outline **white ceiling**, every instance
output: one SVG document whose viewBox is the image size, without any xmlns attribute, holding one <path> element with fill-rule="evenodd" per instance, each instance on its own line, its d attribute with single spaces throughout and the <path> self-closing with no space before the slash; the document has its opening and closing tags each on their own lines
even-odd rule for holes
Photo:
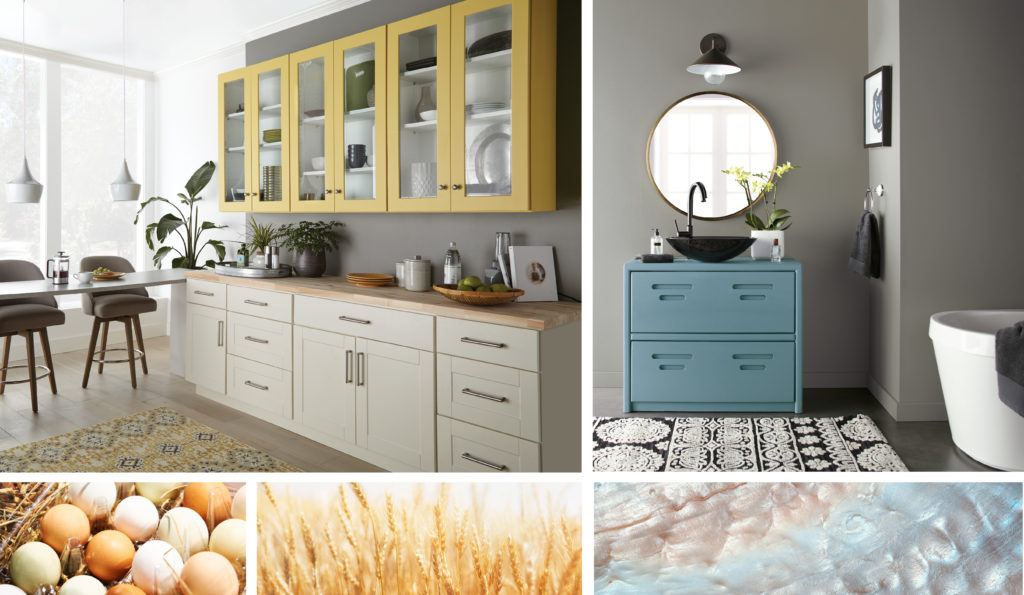
<svg viewBox="0 0 1024 595">
<path fill-rule="evenodd" d="M 155 72 L 205 57 L 218 51 L 370 0 L 127 0 L 128 35 L 127 40 L 127 62 L 129 67 Z M 121 0 L 26 0 L 26 41 L 28 45 L 117 64 L 121 63 Z M 0 38 L 20 42 L 22 0 L 0 0 Z"/>
</svg>

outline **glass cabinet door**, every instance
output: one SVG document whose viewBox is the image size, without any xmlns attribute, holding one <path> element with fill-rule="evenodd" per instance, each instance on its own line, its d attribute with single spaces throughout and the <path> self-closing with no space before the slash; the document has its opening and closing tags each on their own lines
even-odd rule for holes
<svg viewBox="0 0 1024 595">
<path fill-rule="evenodd" d="M 333 43 L 326 43 L 291 55 L 290 63 L 292 136 L 294 140 L 287 145 L 291 151 L 291 212 L 330 212 L 334 210 L 334 152 L 332 112 L 334 89 Z"/>
<path fill-rule="evenodd" d="M 247 96 L 246 74 L 248 69 L 243 68 L 219 75 L 219 125 L 220 131 L 219 202 L 221 211 L 251 211 L 252 198 L 256 191 L 249 174 L 250 164 L 248 158 L 251 148 L 251 136 L 247 121 L 247 114 L 251 109 Z"/>
<path fill-rule="evenodd" d="M 449 211 L 451 207 L 450 170 L 450 8 L 445 7 L 388 25 L 388 175 L 388 210 L 393 211 Z"/>
<path fill-rule="evenodd" d="M 529 60 L 528 2 L 524 0 L 473 0 L 453 5 L 452 28 L 452 180 L 453 186 L 452 209 L 458 211 L 525 210 L 529 208 L 528 154 Z"/>
<path fill-rule="evenodd" d="M 255 191 L 253 211 L 262 212 L 288 212 L 289 208 L 287 180 L 290 170 L 286 150 L 288 143 L 288 57 L 282 57 L 253 66 L 251 78 L 254 96 L 253 121 L 254 146 L 259 148 L 253 151 L 254 159 L 251 181 Z"/>
<path fill-rule="evenodd" d="M 386 26 L 334 41 L 335 63 L 335 122 L 341 122 L 334 130 L 334 205 L 337 212 L 382 212 L 387 210 L 386 141 L 386 43 L 387 39 Z M 376 109 L 379 101 L 381 109 Z"/>
</svg>

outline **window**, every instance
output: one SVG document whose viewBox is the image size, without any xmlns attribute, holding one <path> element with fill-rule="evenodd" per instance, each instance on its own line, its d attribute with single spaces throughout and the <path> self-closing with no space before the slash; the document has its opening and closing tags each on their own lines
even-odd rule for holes
<svg viewBox="0 0 1024 595">
<path fill-rule="evenodd" d="M 5 81 L 0 87 L 0 172 L 0 189 L 0 258 L 28 260 L 38 264 L 42 257 L 41 212 L 38 205 L 26 204 L 10 204 L 6 202 L 6 183 L 20 171 L 23 155 L 23 108 L 22 61 L 20 55 L 0 51 L 0 80 Z M 44 172 L 41 145 L 42 134 L 41 117 L 43 97 L 43 62 L 29 57 L 26 61 L 27 84 L 27 154 L 32 172 L 36 179 L 42 181 Z"/>
</svg>

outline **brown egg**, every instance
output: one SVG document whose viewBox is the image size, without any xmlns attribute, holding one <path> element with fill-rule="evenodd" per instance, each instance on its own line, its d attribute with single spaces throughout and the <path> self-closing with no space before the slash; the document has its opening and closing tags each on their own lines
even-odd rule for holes
<svg viewBox="0 0 1024 595">
<path fill-rule="evenodd" d="M 182 590 L 193 595 L 237 595 L 239 588 L 239 581 L 235 570 L 230 561 L 223 556 L 214 552 L 205 551 L 195 554 L 186 561 L 181 573 L 181 582 L 187 588 Z"/>
<path fill-rule="evenodd" d="M 120 584 L 114 586 L 107 590 L 106 595 L 146 595 L 145 591 L 131 584 Z"/>
<path fill-rule="evenodd" d="M 188 484 L 184 492 L 182 505 L 197 512 L 206 523 L 210 531 L 223 520 L 230 518 L 231 508 L 231 495 L 223 483 L 216 482 L 208 483 L 197 482 Z"/>
<path fill-rule="evenodd" d="M 92 537 L 86 549 L 85 556 L 85 562 L 92 574 L 103 581 L 113 581 L 121 579 L 131 567 L 135 552 L 133 542 L 124 534 L 115 530 L 104 530 Z"/>
<path fill-rule="evenodd" d="M 87 515 L 79 508 L 70 504 L 58 504 L 45 513 L 40 523 L 40 528 L 42 540 L 60 555 L 70 539 L 77 539 L 80 545 L 85 545 L 91 534 L 90 522 Z"/>
</svg>

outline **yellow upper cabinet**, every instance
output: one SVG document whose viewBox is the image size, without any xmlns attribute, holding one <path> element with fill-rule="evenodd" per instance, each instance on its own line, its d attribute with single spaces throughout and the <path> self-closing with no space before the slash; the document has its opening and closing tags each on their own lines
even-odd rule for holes
<svg viewBox="0 0 1024 595">
<path fill-rule="evenodd" d="M 221 211 L 289 212 L 290 208 L 285 181 L 289 171 L 289 162 L 282 150 L 289 142 L 287 115 L 288 111 L 288 58 L 282 57 L 219 75 L 219 120 L 221 165 L 219 169 L 220 192 L 219 201 Z"/>
<path fill-rule="evenodd" d="M 335 207 L 334 189 L 342 178 L 335 166 L 337 145 L 335 141 L 335 87 L 334 42 L 329 42 L 290 55 L 289 62 L 292 83 L 290 90 L 292 108 L 289 117 L 295 132 L 288 147 L 293 172 L 288 181 L 292 212 L 333 212 Z"/>
<path fill-rule="evenodd" d="M 451 130 L 450 71 L 450 30 L 451 8 L 445 7 L 388 25 L 388 118 L 388 210 L 403 212 L 438 212 L 451 210 L 450 134 Z"/>
</svg>

